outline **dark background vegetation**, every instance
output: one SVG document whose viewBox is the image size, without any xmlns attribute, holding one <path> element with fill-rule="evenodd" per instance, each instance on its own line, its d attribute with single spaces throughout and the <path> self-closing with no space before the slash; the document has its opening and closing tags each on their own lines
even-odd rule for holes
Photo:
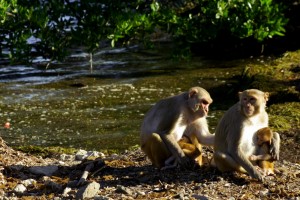
<svg viewBox="0 0 300 200">
<path fill-rule="evenodd" d="M 188 58 L 195 53 L 224 58 L 240 56 L 266 54 L 277 54 L 289 50 L 299 49 L 300 44 L 298 39 L 300 27 L 300 9 L 298 0 L 255 0 L 251 1 L 225 0 L 178 0 L 174 1 L 150 0 L 133 0 L 129 1 L 113 0 L 104 0 L 100 1 L 92 0 L 79 1 L 69 0 L 4 0 L 0 7 L 0 27 L 1 55 L 2 59 L 7 58 L 12 62 L 30 62 L 33 57 L 39 55 L 52 60 L 63 60 L 68 53 L 68 49 L 75 46 L 82 46 L 88 53 L 93 53 L 104 45 L 110 44 L 114 46 L 138 44 L 142 44 L 146 47 L 155 47 L 155 41 L 172 41 L 174 48 L 172 55 L 179 58 Z M 26 41 L 32 36 L 40 40 L 32 44 Z"/>
</svg>

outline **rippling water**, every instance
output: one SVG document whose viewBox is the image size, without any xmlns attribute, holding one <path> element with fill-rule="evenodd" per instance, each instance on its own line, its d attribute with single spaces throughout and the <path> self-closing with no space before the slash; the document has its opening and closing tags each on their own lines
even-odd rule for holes
<svg viewBox="0 0 300 200">
<path fill-rule="evenodd" d="M 93 67 L 90 67 L 90 55 L 80 50 L 74 50 L 72 55 L 61 63 L 55 62 L 47 66 L 47 61 L 37 57 L 31 66 L 18 65 L 14 66 L 6 65 L 0 65 L 0 125 L 10 121 L 11 128 L 7 129 L 3 127 L 0 131 L 1 136 L 11 145 L 29 145 L 58 146 L 82 148 L 94 150 L 123 150 L 139 143 L 139 130 L 144 114 L 157 100 L 185 91 L 192 86 L 199 85 L 210 91 L 225 85 L 229 90 L 231 86 L 231 77 L 241 72 L 241 65 L 216 61 L 208 61 L 201 58 L 194 58 L 189 61 L 175 61 L 170 58 L 168 50 L 164 47 L 156 51 L 145 51 L 136 46 L 129 48 L 104 49 L 93 55 Z M 218 118 L 223 112 L 217 104 L 213 104 L 208 119 L 213 133 Z"/>
</svg>

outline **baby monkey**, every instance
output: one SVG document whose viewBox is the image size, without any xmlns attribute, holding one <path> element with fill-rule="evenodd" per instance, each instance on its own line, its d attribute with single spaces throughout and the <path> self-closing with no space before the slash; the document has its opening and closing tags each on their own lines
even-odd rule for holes
<svg viewBox="0 0 300 200">
<path fill-rule="evenodd" d="M 203 165 L 202 160 L 202 147 L 198 140 L 194 134 L 189 135 L 191 136 L 184 135 L 178 142 L 179 145 L 183 151 L 185 155 L 191 159 L 192 159 L 200 166 L 202 166 Z M 176 156 L 171 155 L 165 162 L 165 165 L 161 170 L 171 169 L 177 167 L 178 165 L 178 163 L 175 157 Z"/>
<path fill-rule="evenodd" d="M 259 129 L 256 133 L 257 143 L 258 147 L 258 154 L 260 155 L 251 155 L 249 159 L 251 160 L 249 161 L 258 161 L 258 163 L 259 167 L 263 169 L 264 175 L 270 175 L 274 174 L 274 161 L 273 161 L 271 156 L 270 153 L 271 142 L 273 137 L 273 133 L 269 127 Z"/>
</svg>

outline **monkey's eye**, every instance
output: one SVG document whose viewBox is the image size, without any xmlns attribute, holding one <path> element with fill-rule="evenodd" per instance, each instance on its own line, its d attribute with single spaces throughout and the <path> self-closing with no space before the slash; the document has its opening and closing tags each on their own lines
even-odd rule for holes
<svg viewBox="0 0 300 200">
<path fill-rule="evenodd" d="M 208 105 L 210 103 L 208 101 L 204 100 L 202 100 L 202 102 L 204 105 Z"/>
<path fill-rule="evenodd" d="M 255 103 L 256 102 L 256 98 L 252 97 L 251 96 L 250 101 L 251 103 Z"/>
</svg>

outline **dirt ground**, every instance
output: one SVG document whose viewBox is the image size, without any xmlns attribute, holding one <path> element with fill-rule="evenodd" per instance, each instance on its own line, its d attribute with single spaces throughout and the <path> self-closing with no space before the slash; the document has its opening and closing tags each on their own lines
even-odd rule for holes
<svg viewBox="0 0 300 200">
<path fill-rule="evenodd" d="M 222 174 L 214 168 L 208 167 L 200 167 L 188 170 L 176 169 L 161 171 L 154 168 L 143 152 L 139 149 L 133 150 L 129 150 L 121 154 L 106 155 L 101 158 L 97 158 L 83 161 L 75 161 L 72 156 L 71 159 L 63 159 L 58 155 L 46 158 L 36 156 L 13 150 L 1 139 L 0 144 L 0 199 L 76 199 L 76 194 L 80 187 L 73 183 L 77 183 L 87 165 L 92 162 L 96 163 L 90 171 L 86 183 L 94 181 L 100 184 L 100 188 L 92 199 L 202 199 L 300 199 L 300 170 L 299 157 L 300 147 L 299 142 L 296 142 L 294 135 L 299 135 L 299 129 L 292 134 L 281 133 L 281 159 L 275 163 L 276 171 L 276 175 L 267 177 L 264 183 L 259 182 L 251 178 L 247 174 L 231 173 Z M 58 170 L 52 175 L 47 177 L 31 173 L 30 168 L 33 166 L 57 166 Z M 20 192 L 16 191 L 16 186 L 24 181 L 24 180 L 33 179 L 34 183 L 26 187 L 26 191 Z M 205 155 L 211 156 L 212 149 L 205 148 Z"/>
</svg>

